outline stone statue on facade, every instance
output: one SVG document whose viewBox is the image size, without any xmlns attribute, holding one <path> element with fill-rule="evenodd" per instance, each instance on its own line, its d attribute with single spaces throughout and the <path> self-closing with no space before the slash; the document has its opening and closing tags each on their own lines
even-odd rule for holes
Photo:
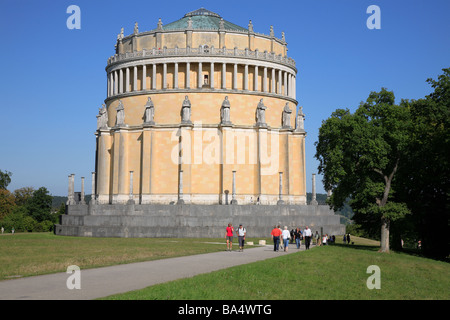
<svg viewBox="0 0 450 320">
<path fill-rule="evenodd" d="M 254 32 L 252 21 L 253 20 L 249 20 L 248 29 L 248 30 L 250 33 Z"/>
<path fill-rule="evenodd" d="M 303 113 L 302 108 L 304 107 L 300 106 L 297 113 L 296 120 L 296 126 L 295 131 L 298 132 L 304 132 L 304 120 L 305 116 Z"/>
<path fill-rule="evenodd" d="M 154 111 L 154 105 L 150 97 L 149 96 L 146 104 L 145 106 L 144 123 L 144 124 L 151 125 L 155 125 L 154 118 L 155 109 Z"/>
<path fill-rule="evenodd" d="M 187 29 L 193 29 L 193 26 L 191 17 L 189 17 L 188 20 L 187 25 Z"/>
<path fill-rule="evenodd" d="M 124 29 L 122 26 L 120 33 L 118 35 L 118 40 L 121 41 L 124 37 Z"/>
<path fill-rule="evenodd" d="M 182 104 L 181 117 L 181 122 L 185 124 L 191 124 L 191 104 L 188 98 L 188 96 L 185 96 L 185 98 Z"/>
<path fill-rule="evenodd" d="M 270 37 L 274 37 L 274 29 L 272 25 L 270 27 Z"/>
<path fill-rule="evenodd" d="M 291 129 L 291 115 L 292 111 L 289 107 L 289 103 L 286 103 L 286 104 L 283 110 L 282 117 L 282 128 L 289 129 Z"/>
<path fill-rule="evenodd" d="M 123 126 L 126 124 L 124 123 L 125 117 L 124 108 L 123 104 L 121 100 L 119 100 L 119 104 L 117 108 L 116 109 L 117 113 L 116 120 L 116 126 Z"/>
<path fill-rule="evenodd" d="M 224 29 L 224 21 L 222 17 L 219 23 L 219 29 L 222 30 Z"/>
<path fill-rule="evenodd" d="M 161 18 L 159 18 L 157 25 L 157 30 L 162 30 L 162 26 L 163 26 Z"/>
<path fill-rule="evenodd" d="M 107 128 L 108 117 L 107 110 L 105 104 L 102 104 L 102 108 L 99 108 L 99 114 L 96 116 L 97 120 L 97 130 L 104 128 Z"/>
<path fill-rule="evenodd" d="M 221 124 L 224 125 L 230 125 L 232 124 L 230 120 L 230 103 L 228 99 L 228 96 L 226 96 L 225 99 L 222 104 L 221 111 Z"/>
<path fill-rule="evenodd" d="M 265 119 L 265 111 L 267 108 L 263 103 L 263 99 L 261 99 L 258 104 L 257 106 L 256 113 L 256 125 L 259 126 L 267 126 Z"/>
<path fill-rule="evenodd" d="M 134 30 L 134 34 L 137 35 L 139 32 L 138 26 L 138 22 L 135 22 Z"/>
</svg>

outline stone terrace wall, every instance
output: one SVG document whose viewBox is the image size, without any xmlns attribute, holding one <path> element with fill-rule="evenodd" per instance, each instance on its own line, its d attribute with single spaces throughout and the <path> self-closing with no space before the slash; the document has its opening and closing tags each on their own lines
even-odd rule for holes
<svg viewBox="0 0 450 320">
<path fill-rule="evenodd" d="M 241 223 L 246 228 L 248 237 L 268 237 L 274 225 L 288 226 L 289 230 L 298 227 L 304 229 L 308 225 L 312 230 L 329 234 L 339 235 L 345 233 L 345 226 L 340 224 L 340 218 L 328 206 L 320 205 L 281 205 L 277 206 L 261 205 L 136 205 L 132 204 L 124 205 L 86 205 L 79 204 L 67 206 L 67 213 L 61 217 L 60 224 L 55 225 L 55 234 L 71 236 L 106 237 L 156 237 L 179 238 L 213 238 L 224 237 L 227 224 L 231 222 L 236 229 Z"/>
</svg>

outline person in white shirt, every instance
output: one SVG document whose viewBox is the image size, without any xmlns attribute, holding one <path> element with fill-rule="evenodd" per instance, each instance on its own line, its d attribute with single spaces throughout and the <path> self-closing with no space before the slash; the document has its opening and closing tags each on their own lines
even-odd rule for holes
<svg viewBox="0 0 450 320">
<path fill-rule="evenodd" d="M 284 245 L 284 251 L 288 251 L 288 246 L 290 237 L 290 233 L 287 227 L 288 226 L 285 226 L 283 231 L 282 232 L 282 237 Z"/>
<path fill-rule="evenodd" d="M 246 233 L 246 229 L 240 223 L 238 230 L 237 229 L 239 244 L 239 251 L 242 252 L 243 252 L 245 239 Z"/>
<path fill-rule="evenodd" d="M 327 234 L 325 234 L 322 239 L 322 245 L 327 245 Z"/>
<path fill-rule="evenodd" d="M 306 250 L 308 250 L 310 246 L 312 233 L 311 231 L 312 230 L 307 227 L 309 226 L 306 226 L 303 234 L 305 239 L 305 246 Z"/>
</svg>

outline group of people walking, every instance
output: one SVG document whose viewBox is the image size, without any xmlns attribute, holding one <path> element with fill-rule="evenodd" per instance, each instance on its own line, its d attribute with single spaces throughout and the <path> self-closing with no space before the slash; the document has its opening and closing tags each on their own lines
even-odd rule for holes
<svg viewBox="0 0 450 320">
<path fill-rule="evenodd" d="M 286 225 L 282 230 L 279 224 L 272 229 L 271 234 L 274 246 L 274 251 L 278 252 L 281 249 L 288 252 L 289 243 L 295 243 L 297 249 L 300 249 L 302 240 L 304 240 L 306 250 L 310 250 L 311 242 L 314 241 L 316 246 L 326 245 L 330 242 L 334 241 L 334 236 L 328 238 L 327 234 L 320 236 L 317 230 L 313 236 L 312 231 L 307 225 L 303 231 L 299 228 L 289 231 Z M 226 229 L 226 233 L 225 235 L 227 247 L 226 251 L 232 251 L 233 237 L 235 233 L 238 237 L 239 247 L 239 252 L 244 251 L 244 246 L 246 234 L 246 230 L 241 223 L 236 231 L 230 222 Z M 350 243 L 350 234 L 344 235 L 344 244 L 346 240 Z"/>
<path fill-rule="evenodd" d="M 285 250 L 283 251 L 288 251 L 288 248 L 290 240 L 294 241 L 298 250 L 299 248 L 300 250 L 301 242 L 304 238 L 305 241 L 305 247 L 307 251 L 310 247 L 312 238 L 312 232 L 307 225 L 303 231 L 299 228 L 290 232 L 286 226 L 284 226 L 284 230 L 281 229 L 280 225 L 274 227 L 271 233 L 274 245 L 274 251 L 279 251 L 280 248 Z"/>
</svg>

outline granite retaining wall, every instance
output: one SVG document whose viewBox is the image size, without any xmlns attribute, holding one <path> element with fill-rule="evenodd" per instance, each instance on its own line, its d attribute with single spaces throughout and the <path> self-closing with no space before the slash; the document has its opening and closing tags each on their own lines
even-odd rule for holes
<svg viewBox="0 0 450 320">
<path fill-rule="evenodd" d="M 179 238 L 213 238 L 224 237 L 226 225 L 231 222 L 236 229 L 241 224 L 246 228 L 248 237 L 268 237 L 274 225 L 288 226 L 289 230 L 299 227 L 303 229 L 308 226 L 315 232 L 339 235 L 345 233 L 345 226 L 340 224 L 340 218 L 328 206 L 322 205 L 228 205 L 166 205 L 150 204 L 144 205 L 126 204 L 128 205 L 118 204 L 86 205 L 79 204 L 66 206 L 66 214 L 61 216 L 60 223 L 55 225 L 55 234 L 69 236 L 108 237 L 156 237 Z"/>
</svg>

